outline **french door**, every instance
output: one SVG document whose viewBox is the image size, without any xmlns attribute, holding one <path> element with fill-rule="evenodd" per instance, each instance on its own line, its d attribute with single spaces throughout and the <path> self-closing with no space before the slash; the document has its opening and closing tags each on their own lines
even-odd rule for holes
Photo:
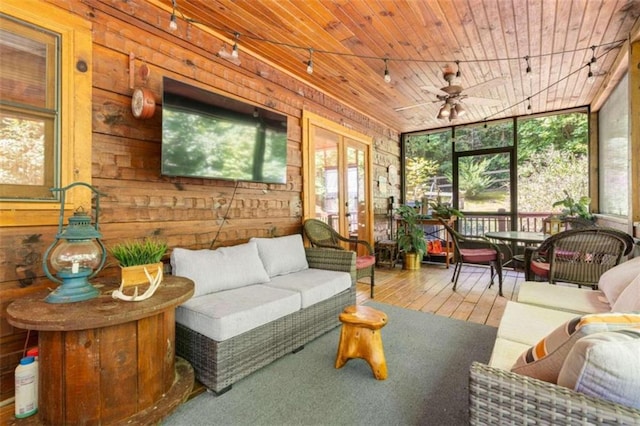
<svg viewBox="0 0 640 426">
<path fill-rule="evenodd" d="M 303 209 L 305 218 L 317 218 L 327 223 L 343 236 L 361 239 L 373 242 L 373 218 L 371 176 L 371 139 L 367 137 L 337 124 L 305 112 L 303 119 L 304 136 L 303 143 L 305 176 Z"/>
</svg>

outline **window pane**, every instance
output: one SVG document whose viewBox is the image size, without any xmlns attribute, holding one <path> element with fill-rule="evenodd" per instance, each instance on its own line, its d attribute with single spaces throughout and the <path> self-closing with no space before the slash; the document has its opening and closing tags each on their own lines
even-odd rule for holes
<svg viewBox="0 0 640 426">
<path fill-rule="evenodd" d="M 510 157 L 509 152 L 489 155 L 477 155 L 461 157 L 458 162 L 459 187 L 458 196 L 460 209 L 478 213 L 509 212 L 511 199 L 510 168 Z"/>
<path fill-rule="evenodd" d="M 4 16 L 0 16 L 0 46 L 2 57 L 0 64 L 0 97 L 2 104 L 0 111 L 0 197 L 7 199 L 30 199 L 50 200 L 55 198 L 49 189 L 57 183 L 56 175 L 58 168 L 56 164 L 57 92 L 57 57 L 58 36 L 46 31 Z"/>
<path fill-rule="evenodd" d="M 629 212 L 629 195 L 628 191 L 629 185 L 629 130 L 628 73 L 620 82 L 600 111 L 599 118 L 599 149 L 601 153 L 599 157 L 600 179 L 599 185 L 600 189 L 600 213 L 627 216 Z"/>
<path fill-rule="evenodd" d="M 456 127 L 455 132 L 455 148 L 456 152 L 460 152 L 469 151 L 492 148 L 499 148 L 513 146 L 513 121 L 510 120 L 501 122 L 493 123 L 490 125 L 477 124 L 468 126 Z"/>
</svg>

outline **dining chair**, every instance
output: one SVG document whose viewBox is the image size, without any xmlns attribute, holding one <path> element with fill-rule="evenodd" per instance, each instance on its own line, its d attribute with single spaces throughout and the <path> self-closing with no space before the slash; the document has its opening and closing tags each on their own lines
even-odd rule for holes
<svg viewBox="0 0 640 426">
<path fill-rule="evenodd" d="M 371 245 L 368 241 L 355 238 L 346 238 L 341 235 L 327 223 L 317 219 L 306 219 L 303 225 L 303 231 L 312 246 L 317 247 L 344 250 L 344 244 L 354 245 L 356 254 L 356 272 L 357 280 L 370 276 L 370 282 L 371 288 L 370 293 L 372 300 L 374 297 L 374 277 L 376 257 Z M 364 249 L 357 249 L 362 246 Z"/>
<path fill-rule="evenodd" d="M 463 263 L 474 264 L 484 264 L 490 266 L 491 276 L 491 281 L 489 287 L 493 286 L 494 279 L 497 274 L 499 285 L 499 295 L 503 297 L 502 284 L 503 280 L 502 273 L 502 254 L 498 246 L 487 238 L 483 236 L 464 235 L 452 228 L 448 222 L 441 218 L 440 221 L 445 228 L 453 241 L 455 257 L 456 262 L 451 280 L 454 283 L 453 288 L 454 292 L 457 287 L 457 283 Z"/>
<path fill-rule="evenodd" d="M 601 227 L 591 227 L 566 230 L 548 237 L 539 247 L 526 247 L 524 254 L 525 279 L 528 281 L 543 280 L 553 283 L 560 282 L 576 284 L 580 287 L 584 285 L 597 289 L 599 278 L 606 271 L 619 263 L 623 256 L 629 255 L 633 249 L 634 241 L 630 235 L 617 229 Z"/>
</svg>

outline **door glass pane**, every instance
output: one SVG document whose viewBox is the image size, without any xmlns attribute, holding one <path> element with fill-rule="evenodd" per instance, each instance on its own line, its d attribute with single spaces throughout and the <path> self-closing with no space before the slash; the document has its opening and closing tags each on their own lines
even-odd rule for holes
<svg viewBox="0 0 640 426">
<path fill-rule="evenodd" d="M 348 171 L 347 188 L 347 209 L 349 236 L 361 239 L 367 239 L 368 232 L 367 227 L 366 204 L 366 190 L 367 192 L 365 171 L 366 157 L 365 159 L 366 152 L 364 147 L 359 147 L 357 142 L 346 140 L 347 145 L 347 167 Z"/>
<path fill-rule="evenodd" d="M 338 158 L 338 148 L 339 136 L 336 134 L 321 128 L 315 127 L 312 128 L 315 151 L 314 165 L 315 167 L 315 218 L 319 219 L 331 225 L 338 232 L 340 227 L 339 220 L 339 191 Z"/>
<path fill-rule="evenodd" d="M 509 153 L 491 154 L 459 157 L 458 166 L 459 185 L 458 196 L 460 209 L 471 212 L 484 213 L 492 212 L 505 213 L 510 212 L 511 195 L 510 172 L 510 157 Z"/>
</svg>

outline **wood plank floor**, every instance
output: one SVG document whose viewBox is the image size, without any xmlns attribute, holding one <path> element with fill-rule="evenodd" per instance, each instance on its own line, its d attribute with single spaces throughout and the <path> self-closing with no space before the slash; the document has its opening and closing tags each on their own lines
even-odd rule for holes
<svg viewBox="0 0 640 426">
<path fill-rule="evenodd" d="M 376 268 L 374 301 L 448 317 L 497 327 L 508 300 L 516 300 L 519 284 L 524 281 L 524 273 L 508 269 L 503 271 L 503 297 L 498 296 L 498 279 L 489 289 L 490 271 L 488 267 L 463 264 L 456 291 L 452 290 L 453 285 L 451 281 L 453 266 L 447 268 L 443 265 L 423 263 L 420 269 L 415 271 L 402 270 L 400 265 L 393 269 L 380 267 Z M 357 303 L 362 304 L 370 299 L 370 291 L 369 278 L 364 278 L 357 285 Z"/>
</svg>

